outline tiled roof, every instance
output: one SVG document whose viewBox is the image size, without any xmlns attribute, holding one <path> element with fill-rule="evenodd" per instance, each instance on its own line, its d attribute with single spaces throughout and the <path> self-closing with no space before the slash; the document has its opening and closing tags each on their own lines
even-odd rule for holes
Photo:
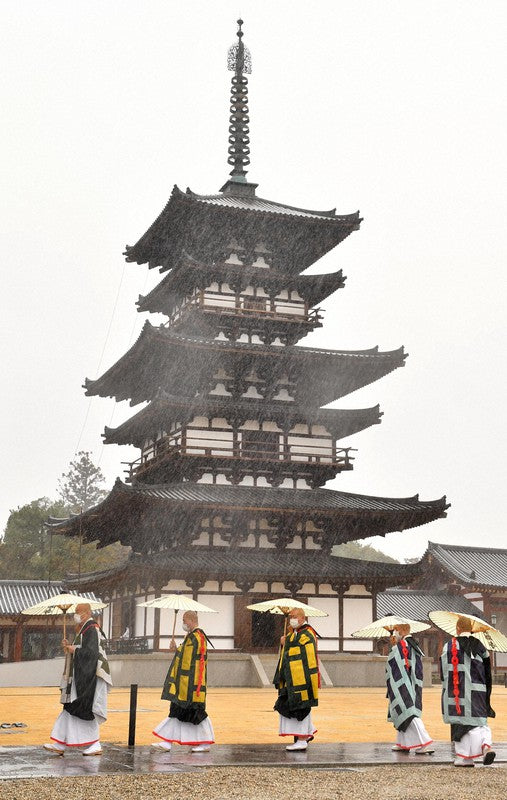
<svg viewBox="0 0 507 800">
<path fill-rule="evenodd" d="M 104 545 L 118 540 L 140 553 L 152 540 L 159 547 L 170 548 L 183 536 L 194 536 L 196 521 L 206 516 L 210 511 L 238 513 L 243 519 L 251 515 L 273 519 L 272 532 L 275 536 L 284 519 L 304 518 L 313 521 L 319 529 L 323 528 L 328 546 L 373 535 L 384 535 L 389 532 L 418 526 L 443 517 L 448 506 L 445 497 L 434 501 L 419 501 L 417 496 L 410 498 L 382 498 L 334 491 L 320 488 L 311 490 L 282 488 L 237 486 L 214 484 L 198 484 L 190 482 L 153 485 L 137 483 L 129 486 L 117 480 L 112 490 L 102 503 L 79 515 L 65 519 L 50 518 L 49 523 L 55 530 L 72 535 L 82 534 L 86 541 L 100 541 Z"/>
<path fill-rule="evenodd" d="M 445 610 L 460 613 L 470 614 L 481 617 L 482 615 L 480 609 L 460 594 L 452 594 L 444 591 L 416 590 L 393 588 L 377 594 L 377 614 L 379 618 L 391 614 L 395 614 L 421 621 L 426 621 L 430 611 Z"/>
<path fill-rule="evenodd" d="M 507 549 L 451 545 L 429 542 L 426 557 L 430 556 L 436 559 L 442 567 L 459 581 L 466 585 L 477 585 L 501 588 L 507 588 Z"/>
<path fill-rule="evenodd" d="M 23 609 L 28 608 L 63 592 L 63 584 L 52 582 L 49 585 L 47 581 L 15 580 L 0 580 L 0 615 L 12 615 L 21 613 Z M 86 593 L 85 596 L 92 600 L 96 599 L 94 593 Z"/>
<path fill-rule="evenodd" d="M 127 563 L 117 568 L 82 576 L 82 583 L 89 586 L 125 572 L 130 573 L 135 570 L 162 571 L 169 569 L 172 577 L 193 577 L 202 575 L 209 580 L 232 580 L 241 582 L 246 579 L 283 580 L 316 581 L 323 583 L 330 581 L 346 581 L 350 584 L 378 582 L 384 585 L 399 581 L 408 581 L 418 573 L 418 565 L 380 562 L 342 558 L 324 554 L 319 551 L 286 550 L 281 552 L 273 548 L 254 549 L 245 547 L 233 548 L 215 547 L 211 548 L 194 546 L 189 548 L 173 550 L 142 557 L 133 554 Z"/>
<path fill-rule="evenodd" d="M 357 221 L 359 217 L 359 212 L 346 215 L 336 215 L 336 209 L 325 211 L 317 211 L 290 206 L 258 197 L 252 194 L 248 196 L 225 194 L 199 195 L 188 189 L 186 194 L 198 203 L 228 208 L 300 217 L 344 222 Z"/>
<path fill-rule="evenodd" d="M 208 384 L 213 370 L 219 367 L 234 369 L 237 364 L 270 372 L 277 369 L 293 371 L 296 388 L 307 403 L 313 406 L 327 404 L 375 381 L 404 365 L 406 355 L 402 347 L 392 351 L 380 352 L 378 347 L 357 351 L 322 349 L 297 346 L 278 347 L 179 335 L 167 327 L 156 327 L 146 322 L 137 341 L 118 361 L 96 380 L 85 379 L 86 395 L 113 396 L 118 400 L 130 399 L 132 405 L 153 398 L 159 388 L 169 389 L 171 385 L 177 385 L 182 394 L 191 395 L 202 389 L 202 384 Z"/>
<path fill-rule="evenodd" d="M 176 412 L 181 423 L 198 414 L 222 416 L 233 414 L 240 419 L 255 419 L 261 415 L 263 419 L 300 422 L 305 423 L 328 425 L 338 438 L 343 438 L 380 422 L 381 413 L 378 406 L 365 409 L 321 409 L 312 412 L 295 404 L 279 401 L 261 401 L 254 399 L 241 399 L 235 402 L 231 397 L 210 395 L 193 398 L 169 395 L 161 390 L 152 402 L 116 428 L 105 427 L 105 443 L 132 444 L 140 447 L 154 429 L 163 428 Z"/>
<path fill-rule="evenodd" d="M 160 499 L 173 500 L 185 503 L 208 505 L 219 504 L 228 507 L 237 507 L 257 509 L 273 509 L 344 510 L 378 512 L 426 510 L 442 510 L 446 507 L 445 498 L 433 501 L 420 501 L 417 495 L 413 497 L 396 499 L 370 496 L 343 492 L 320 488 L 310 490 L 266 487 L 232 486 L 217 484 L 200 484 L 188 482 L 153 486 L 140 484 L 129 486 L 117 481 L 115 488 L 135 495 Z"/>
<path fill-rule="evenodd" d="M 171 196 L 161 213 L 134 246 L 127 246 L 125 254 L 128 261 L 134 261 L 140 264 L 148 262 L 150 267 L 160 266 L 162 271 L 172 268 L 183 249 L 198 255 L 209 251 L 209 233 L 221 236 L 223 246 L 234 236 L 241 238 L 243 232 L 256 234 L 258 241 L 269 240 L 276 243 L 275 248 L 292 255 L 293 271 L 300 272 L 338 244 L 360 226 L 359 212 L 337 216 L 334 210 L 321 212 L 298 208 L 252 196 L 242 196 L 233 194 L 199 195 L 188 190 L 184 193 L 175 185 Z"/>
<path fill-rule="evenodd" d="M 292 275 L 283 273 L 277 270 L 225 263 L 206 265 L 188 257 L 169 272 L 167 276 L 145 296 L 140 296 L 137 303 L 139 310 L 169 314 L 176 303 L 202 280 L 201 276 L 206 276 L 210 282 L 220 279 L 240 277 L 262 286 L 273 286 L 289 289 L 296 288 L 311 306 L 317 305 L 336 290 L 344 286 L 346 280 L 341 270 L 332 273 Z"/>
</svg>

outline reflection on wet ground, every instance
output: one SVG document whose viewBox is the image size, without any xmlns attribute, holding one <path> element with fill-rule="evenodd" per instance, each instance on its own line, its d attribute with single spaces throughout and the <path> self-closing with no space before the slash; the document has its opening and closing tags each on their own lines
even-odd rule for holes
<svg viewBox="0 0 507 800">
<path fill-rule="evenodd" d="M 143 774 L 189 772 L 207 767 L 250 767 L 254 766 L 275 767 L 303 767 L 317 769 L 359 769 L 363 767 L 396 764 L 410 765 L 425 764 L 449 764 L 452 760 L 450 745 L 446 743 L 436 742 L 434 755 L 415 756 L 392 752 L 388 744 L 357 743 L 311 744 L 306 752 L 287 752 L 281 745 L 214 745 L 209 753 L 192 753 L 188 748 L 175 746 L 170 753 L 157 752 L 146 746 L 130 748 L 104 744 L 102 757 L 83 757 L 81 752 L 69 751 L 63 757 L 53 756 L 40 747 L 0 746 L 0 778 L 20 778 L 62 776 L 80 776 L 90 774 Z M 507 743 L 495 746 L 497 754 L 496 764 L 505 766 L 507 762 Z"/>
</svg>

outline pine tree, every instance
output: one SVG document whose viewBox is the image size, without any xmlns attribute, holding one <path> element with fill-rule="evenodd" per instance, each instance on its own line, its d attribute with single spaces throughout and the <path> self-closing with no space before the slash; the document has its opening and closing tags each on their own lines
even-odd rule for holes
<svg viewBox="0 0 507 800">
<path fill-rule="evenodd" d="M 70 462 L 70 468 L 67 473 L 63 473 L 58 482 L 58 492 L 62 502 L 68 509 L 75 513 L 84 511 L 100 502 L 107 493 L 101 486 L 105 480 L 100 468 L 95 466 L 90 457 L 90 453 L 86 451 L 79 451 L 75 460 Z"/>
</svg>

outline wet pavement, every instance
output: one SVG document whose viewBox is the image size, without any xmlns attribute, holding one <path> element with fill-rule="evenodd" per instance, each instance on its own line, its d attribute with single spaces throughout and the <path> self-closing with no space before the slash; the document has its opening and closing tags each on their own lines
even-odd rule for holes
<svg viewBox="0 0 507 800">
<path fill-rule="evenodd" d="M 347 769 L 358 770 L 366 766 L 435 764 L 442 765 L 451 763 L 452 759 L 449 743 L 436 742 L 434 755 L 416 756 L 392 752 L 389 744 L 354 743 L 336 744 L 311 744 L 305 752 L 287 752 L 282 745 L 214 745 L 208 753 L 191 753 L 189 748 L 175 746 L 170 753 L 158 752 L 147 746 L 138 746 L 131 748 L 104 744 L 102 757 L 83 757 L 80 751 L 67 751 L 63 757 L 53 756 L 41 747 L 0 746 L 0 778 L 29 778 L 38 777 L 81 776 L 89 774 L 144 774 L 190 772 L 208 767 L 287 767 L 335 770 Z M 495 746 L 497 757 L 495 765 L 507 766 L 507 742 Z"/>
</svg>

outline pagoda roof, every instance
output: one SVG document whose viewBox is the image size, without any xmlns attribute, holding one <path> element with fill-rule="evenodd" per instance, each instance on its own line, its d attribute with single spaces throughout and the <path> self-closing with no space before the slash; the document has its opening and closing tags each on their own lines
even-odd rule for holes
<svg viewBox="0 0 507 800">
<path fill-rule="evenodd" d="M 473 547 L 461 545 L 451 545 L 428 542 L 428 547 L 423 560 L 427 563 L 436 561 L 443 570 L 465 586 L 474 587 L 494 588 L 503 590 L 507 588 L 507 549 L 479 547 Z"/>
<path fill-rule="evenodd" d="M 253 192 L 246 195 L 233 193 L 199 195 L 188 189 L 185 193 L 175 185 L 166 205 L 159 216 L 135 245 L 126 247 L 126 260 L 140 264 L 148 262 L 150 268 L 159 266 L 162 271 L 172 268 L 185 250 L 195 253 L 209 253 L 210 242 L 236 238 L 241 235 L 250 236 L 255 235 L 258 241 L 277 241 L 279 248 L 283 248 L 291 258 L 291 263 L 296 272 L 300 272 L 337 245 L 361 224 L 359 212 L 345 215 L 337 215 L 335 209 L 323 212 L 299 208 L 274 202 L 258 197 Z"/>
<path fill-rule="evenodd" d="M 444 591 L 435 590 L 409 589 L 396 587 L 387 590 L 377 595 L 377 617 L 381 617 L 393 614 L 421 621 L 427 621 L 429 612 L 443 609 L 460 614 L 470 614 L 481 617 L 481 611 L 463 595 Z M 420 573 L 425 568 L 422 561 L 418 565 Z"/>
<path fill-rule="evenodd" d="M 336 438 L 343 438 L 380 422 L 381 413 L 378 406 L 364 409 L 320 409 L 313 413 L 307 408 L 280 401 L 261 401 L 253 399 L 242 399 L 235 401 L 230 397 L 206 395 L 192 398 L 170 395 L 160 390 L 152 402 L 116 428 L 105 427 L 104 439 L 106 444 L 132 444 L 140 448 L 148 436 L 161 428 L 177 414 L 182 424 L 196 415 L 211 415 L 228 418 L 273 420 L 281 422 L 290 421 L 294 424 L 301 423 L 322 424 L 333 432 Z"/>
<path fill-rule="evenodd" d="M 190 291 L 202 282 L 223 281 L 239 282 L 245 287 L 252 281 L 267 288 L 297 290 L 310 306 L 317 305 L 334 292 L 345 285 L 345 279 L 341 270 L 332 273 L 308 275 L 290 275 L 274 269 L 223 263 L 219 264 L 206 265 L 188 257 L 177 266 L 173 268 L 165 278 L 145 296 L 140 295 L 137 303 L 139 312 L 163 313 L 169 315 L 176 304 Z"/>
<path fill-rule="evenodd" d="M 113 587 L 123 580 L 137 576 L 142 585 L 147 579 L 153 586 L 153 579 L 166 579 L 200 580 L 233 581 L 240 585 L 251 584 L 258 580 L 297 583 L 303 584 L 309 582 L 339 584 L 344 589 L 354 584 L 382 587 L 398 582 L 408 582 L 419 574 L 419 564 L 401 564 L 344 558 L 325 554 L 315 550 L 304 552 L 292 549 L 281 552 L 274 549 L 255 550 L 248 547 L 235 548 L 194 546 L 143 556 L 132 553 L 126 563 L 110 569 L 78 576 L 70 575 L 67 580 L 68 585 L 99 588 L 103 586 Z"/>
<path fill-rule="evenodd" d="M 202 389 L 202 383 L 211 381 L 213 371 L 221 367 L 233 369 L 237 366 L 244 370 L 255 369 L 275 380 L 277 374 L 290 373 L 296 388 L 297 401 L 316 407 L 327 404 L 375 381 L 404 364 L 406 356 L 402 347 L 394 351 L 379 352 L 378 347 L 359 351 L 328 350 L 297 346 L 271 346 L 183 336 L 164 326 L 154 327 L 147 320 L 136 343 L 108 370 L 97 380 L 85 380 L 86 395 L 112 396 L 119 400 L 130 399 L 132 405 L 152 399 L 160 388 L 168 391 L 175 385 L 182 394 L 191 395 Z"/>
<path fill-rule="evenodd" d="M 117 540 L 139 552 L 146 548 L 147 536 L 160 545 L 169 545 L 180 537 L 185 524 L 196 526 L 196 520 L 210 513 L 233 513 L 291 519 L 300 518 L 315 521 L 319 526 L 333 524 L 328 533 L 330 545 L 418 526 L 444 516 L 448 506 L 445 497 L 432 501 L 420 501 L 418 495 L 407 498 L 390 498 L 370 496 L 318 488 L 313 490 L 201 484 L 188 482 L 153 485 L 137 483 L 126 485 L 118 478 L 108 496 L 98 505 L 80 514 L 65 519 L 49 518 L 48 523 L 55 532 L 76 535 L 82 534 L 87 541 L 99 541 L 103 547 Z"/>
</svg>

